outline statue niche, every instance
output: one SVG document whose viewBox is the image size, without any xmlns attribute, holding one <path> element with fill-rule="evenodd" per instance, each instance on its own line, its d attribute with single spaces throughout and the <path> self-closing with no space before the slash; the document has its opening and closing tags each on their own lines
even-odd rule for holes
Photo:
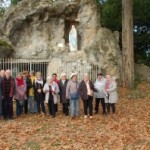
<svg viewBox="0 0 150 150">
<path fill-rule="evenodd" d="M 70 52 L 74 52 L 80 50 L 80 43 L 81 39 L 79 34 L 78 33 L 77 28 L 76 28 L 78 24 L 78 22 L 73 20 L 67 20 L 69 19 L 65 20 L 65 31 L 64 33 L 65 43 L 69 48 Z"/>
<path fill-rule="evenodd" d="M 77 31 L 74 25 L 73 24 L 69 33 L 69 48 L 71 52 L 73 51 L 77 51 L 78 47 L 77 49 L 77 40 L 78 42 L 77 35 Z"/>
</svg>

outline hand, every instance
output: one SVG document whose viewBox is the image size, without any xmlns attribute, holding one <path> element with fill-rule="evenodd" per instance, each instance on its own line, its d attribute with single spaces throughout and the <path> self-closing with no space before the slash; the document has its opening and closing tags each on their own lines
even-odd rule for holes
<svg viewBox="0 0 150 150">
<path fill-rule="evenodd" d="M 52 95 L 57 94 L 53 91 L 52 91 Z"/>
<path fill-rule="evenodd" d="M 108 96 L 107 92 L 106 94 L 105 94 L 107 98 Z"/>
<path fill-rule="evenodd" d="M 21 94 L 19 95 L 24 96 L 24 93 L 22 92 L 19 93 Z"/>
<path fill-rule="evenodd" d="M 37 93 L 41 93 L 42 92 L 41 89 L 36 90 L 39 92 Z"/>
<path fill-rule="evenodd" d="M 23 97 L 25 94 L 26 93 L 22 93 L 21 96 Z"/>
<path fill-rule="evenodd" d="M 109 92 L 109 89 L 104 90 L 107 92 Z"/>
<path fill-rule="evenodd" d="M 50 90 L 46 90 L 45 93 L 48 93 L 49 91 Z"/>
</svg>

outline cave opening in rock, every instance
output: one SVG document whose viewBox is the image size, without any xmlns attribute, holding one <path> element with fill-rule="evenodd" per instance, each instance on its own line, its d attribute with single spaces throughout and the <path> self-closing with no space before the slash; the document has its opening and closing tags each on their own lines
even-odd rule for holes
<svg viewBox="0 0 150 150">
<path fill-rule="evenodd" d="M 77 49 L 80 50 L 81 50 L 81 36 L 79 34 L 78 30 L 78 26 L 79 22 L 74 20 L 66 19 L 65 22 L 65 27 L 64 31 L 65 29 L 64 33 L 64 37 L 66 46 L 70 47 L 69 46 L 69 35 L 72 25 L 74 25 L 77 31 Z"/>
</svg>

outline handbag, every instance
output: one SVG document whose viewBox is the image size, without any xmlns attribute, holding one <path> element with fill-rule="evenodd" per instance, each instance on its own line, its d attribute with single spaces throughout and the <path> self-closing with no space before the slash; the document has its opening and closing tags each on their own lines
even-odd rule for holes
<svg viewBox="0 0 150 150">
<path fill-rule="evenodd" d="M 76 93 L 70 93 L 70 99 L 72 100 L 80 98 L 79 97 L 79 96 L 78 92 L 74 92 Z"/>
<path fill-rule="evenodd" d="M 80 98 L 79 97 L 79 95 L 78 90 L 77 92 L 71 93 L 70 94 L 70 99 L 73 100 Z M 77 89 L 77 82 L 76 84 L 76 91 Z"/>
<path fill-rule="evenodd" d="M 57 94 L 54 94 L 53 96 L 54 104 L 57 104 Z"/>
</svg>

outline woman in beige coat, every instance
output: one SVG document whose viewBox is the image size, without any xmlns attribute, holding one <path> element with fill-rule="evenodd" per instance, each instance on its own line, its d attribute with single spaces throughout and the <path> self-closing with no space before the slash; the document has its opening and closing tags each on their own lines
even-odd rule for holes
<svg viewBox="0 0 150 150">
<path fill-rule="evenodd" d="M 112 113 L 115 114 L 116 111 L 115 104 L 118 100 L 117 88 L 117 84 L 115 80 L 110 76 L 112 75 L 106 75 L 106 79 L 105 90 L 106 98 L 105 96 L 105 101 L 107 109 L 107 113 L 110 114 L 110 108 L 112 109 Z"/>
<path fill-rule="evenodd" d="M 45 103 L 48 104 L 49 111 L 51 116 L 54 118 L 56 114 L 55 105 L 56 103 L 57 105 L 57 95 L 59 91 L 59 88 L 56 82 L 55 83 L 51 77 L 48 77 L 47 79 L 47 83 L 45 83 L 43 90 L 43 91 L 45 94 Z"/>
</svg>

